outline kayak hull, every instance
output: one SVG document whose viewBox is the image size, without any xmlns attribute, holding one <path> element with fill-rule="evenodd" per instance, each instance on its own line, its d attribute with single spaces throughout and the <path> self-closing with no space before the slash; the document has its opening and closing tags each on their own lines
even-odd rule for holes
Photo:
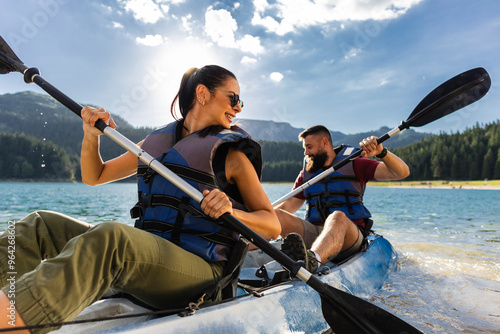
<svg viewBox="0 0 500 334">
<path fill-rule="evenodd" d="M 321 333 L 329 328 L 323 316 L 319 294 L 302 281 L 294 280 L 259 291 L 261 296 L 246 293 L 240 289 L 237 298 L 226 302 L 199 309 L 192 315 L 184 317 L 174 315 L 148 320 L 140 319 L 138 323 L 126 323 L 122 325 L 108 321 L 101 323 L 100 327 L 86 328 L 84 332 L 113 333 L 200 333 L 272 333 L 294 333 L 298 332 Z M 379 234 L 368 236 L 368 245 L 366 249 L 339 265 L 329 264 L 321 269 L 324 274 L 318 276 L 323 282 L 361 298 L 367 299 L 380 289 L 386 279 L 397 267 L 397 253 L 389 242 Z M 264 263 L 270 280 L 276 271 L 281 270 L 281 266 L 259 250 L 250 252 L 243 266 L 240 279 L 256 279 L 255 272 Z M 61 328 L 60 333 L 69 333 L 76 334 L 83 329 L 83 325 L 71 325 Z M 112 299 L 99 302 L 104 309 L 110 305 L 116 306 L 121 300 Z M 94 303 L 88 310 L 98 306 Z M 102 317 L 104 311 L 98 311 Z M 136 308 L 133 312 L 141 312 Z"/>
</svg>

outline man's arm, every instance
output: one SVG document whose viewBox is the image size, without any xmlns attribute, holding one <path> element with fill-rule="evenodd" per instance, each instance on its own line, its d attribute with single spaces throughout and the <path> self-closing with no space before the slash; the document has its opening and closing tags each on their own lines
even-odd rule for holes
<svg viewBox="0 0 500 334">
<path fill-rule="evenodd" d="M 375 171 L 374 178 L 379 181 L 399 180 L 408 177 L 410 173 L 409 168 L 404 161 L 394 154 L 388 151 L 386 156 L 380 159 L 383 162 L 378 165 Z"/>
<path fill-rule="evenodd" d="M 385 156 L 380 158 L 381 162 L 376 168 L 374 175 L 374 179 L 380 181 L 398 180 L 406 178 L 410 173 L 409 168 L 405 162 L 393 153 L 388 151 Z M 361 156 L 366 157 L 366 158 L 382 154 L 383 148 L 382 144 L 377 144 L 377 137 L 373 136 L 365 139 L 360 143 L 360 146 L 363 150 Z"/>
<path fill-rule="evenodd" d="M 304 202 L 304 199 L 301 199 L 294 197 L 291 198 L 275 206 L 274 209 L 280 209 L 288 212 L 292 214 L 293 214 L 299 210 L 302 206 Z"/>
</svg>

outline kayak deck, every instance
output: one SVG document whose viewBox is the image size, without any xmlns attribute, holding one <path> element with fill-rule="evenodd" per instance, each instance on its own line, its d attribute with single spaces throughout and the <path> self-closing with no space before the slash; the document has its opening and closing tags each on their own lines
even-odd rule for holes
<svg viewBox="0 0 500 334">
<path fill-rule="evenodd" d="M 197 333 L 201 331 L 205 333 L 264 333 L 290 333 L 295 332 L 322 333 L 329 328 L 322 313 L 319 294 L 303 282 L 296 280 L 287 280 L 277 285 L 263 286 L 284 273 L 283 268 L 260 250 L 248 252 L 239 277 L 241 282 L 245 282 L 238 289 L 238 297 L 196 310 L 194 314 L 186 317 L 173 315 L 151 319 L 147 317 L 120 319 L 88 324 L 68 325 L 53 333 L 69 333 L 73 334 L 95 332 L 104 333 Z M 329 263 L 319 268 L 319 277 L 323 282 L 361 298 L 367 299 L 380 289 L 389 274 L 397 268 L 397 253 L 386 239 L 376 233 L 367 237 L 368 242 L 366 248 L 340 264 Z M 90 318 L 148 312 L 149 310 L 136 305 L 123 298 L 115 298 L 100 301 L 90 306 L 75 319 Z M 274 245 L 279 248 L 280 242 Z"/>
</svg>

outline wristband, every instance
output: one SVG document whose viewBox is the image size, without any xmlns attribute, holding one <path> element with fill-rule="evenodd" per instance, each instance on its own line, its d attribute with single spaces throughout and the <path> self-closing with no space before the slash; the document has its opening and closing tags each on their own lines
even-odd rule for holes
<svg viewBox="0 0 500 334">
<path fill-rule="evenodd" d="M 380 159 L 384 158 L 387 155 L 388 151 L 386 148 L 383 148 L 382 152 L 379 154 L 375 156 Z"/>
</svg>

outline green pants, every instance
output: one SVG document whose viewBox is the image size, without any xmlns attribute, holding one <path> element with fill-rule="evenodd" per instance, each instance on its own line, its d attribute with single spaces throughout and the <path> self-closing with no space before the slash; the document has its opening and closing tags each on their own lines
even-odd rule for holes
<svg viewBox="0 0 500 334">
<path fill-rule="evenodd" d="M 101 298 L 108 289 L 127 293 L 156 308 L 174 308 L 185 307 L 190 302 L 198 299 L 202 290 L 214 284 L 221 278 L 224 267 L 224 262 L 209 263 L 197 256 L 156 235 L 119 223 L 107 222 L 93 226 L 64 215 L 48 211 L 37 211 L 9 227 L 0 238 L 0 277 L 3 290 L 15 304 L 17 310 L 28 325 L 66 321 L 70 320 L 80 313 L 83 309 Z"/>
</svg>

